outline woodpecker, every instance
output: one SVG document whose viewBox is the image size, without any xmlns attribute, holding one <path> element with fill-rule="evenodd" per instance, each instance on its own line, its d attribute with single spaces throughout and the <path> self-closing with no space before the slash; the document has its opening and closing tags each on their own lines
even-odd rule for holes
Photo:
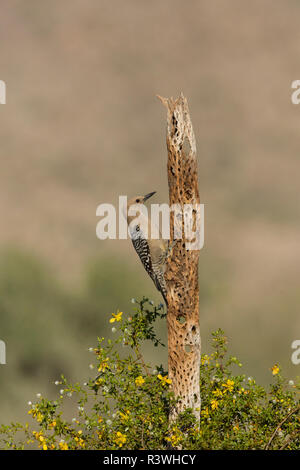
<svg viewBox="0 0 300 470">
<path fill-rule="evenodd" d="M 129 200 L 127 206 L 127 221 L 132 242 L 135 249 L 145 269 L 159 291 L 162 295 L 167 307 L 167 293 L 166 284 L 164 276 L 166 259 L 167 259 L 169 252 L 169 241 L 162 238 L 159 231 L 159 239 L 151 239 L 151 221 L 142 211 L 142 205 L 150 198 L 157 192 L 152 192 L 143 196 L 137 196 Z"/>
</svg>

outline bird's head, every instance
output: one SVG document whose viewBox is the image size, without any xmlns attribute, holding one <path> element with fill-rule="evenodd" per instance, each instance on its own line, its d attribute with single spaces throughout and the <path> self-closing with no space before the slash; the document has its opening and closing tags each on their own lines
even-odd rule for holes
<svg viewBox="0 0 300 470">
<path fill-rule="evenodd" d="M 136 196 L 128 201 L 128 207 L 130 207 L 132 205 L 139 204 L 143 204 L 150 198 L 155 194 L 156 194 L 156 191 L 149 193 L 143 196 Z"/>
<path fill-rule="evenodd" d="M 129 212 L 130 207 L 135 206 L 134 208 L 140 204 L 142 205 L 156 193 L 156 191 L 155 191 L 142 196 L 136 196 L 128 200 L 127 207 L 127 219 L 128 225 L 136 216 L 137 215 L 134 216 L 128 215 L 128 210 Z"/>
</svg>

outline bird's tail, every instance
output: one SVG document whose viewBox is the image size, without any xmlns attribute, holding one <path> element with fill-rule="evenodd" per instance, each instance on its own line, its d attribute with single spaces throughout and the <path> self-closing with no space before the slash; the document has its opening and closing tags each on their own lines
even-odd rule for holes
<svg viewBox="0 0 300 470">
<path fill-rule="evenodd" d="M 167 290 L 163 272 L 159 273 L 161 274 L 155 276 L 153 280 L 156 287 L 161 293 L 165 302 L 167 308 L 168 308 L 167 295 Z"/>
</svg>

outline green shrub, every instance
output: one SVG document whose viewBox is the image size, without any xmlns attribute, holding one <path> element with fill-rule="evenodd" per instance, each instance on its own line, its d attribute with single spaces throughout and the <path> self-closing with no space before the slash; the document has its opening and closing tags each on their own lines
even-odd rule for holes
<svg viewBox="0 0 300 470">
<path fill-rule="evenodd" d="M 28 413 L 33 420 L 33 425 L 14 424 L 0 426 L 1 448 L 23 449 L 32 447 L 47 450 L 64 449 L 167 449 L 171 446 L 189 450 L 198 449 L 300 449 L 299 396 L 300 385 L 285 381 L 281 374 L 280 368 L 276 363 L 268 372 L 273 379 L 272 385 L 266 390 L 257 384 L 253 378 L 233 373 L 233 368 L 242 366 L 236 358 L 228 355 L 226 339 L 221 329 L 212 334 L 213 352 L 209 355 L 203 354 L 201 358 L 201 423 L 197 423 L 192 412 L 188 409 L 170 425 L 168 418 L 170 411 L 176 402 L 171 390 L 167 372 L 162 366 L 146 364 L 141 351 L 141 344 L 147 340 L 152 341 L 155 347 L 164 347 L 154 330 L 155 319 L 165 317 L 163 305 L 156 306 L 145 298 L 141 302 L 134 301 L 136 307 L 133 315 L 125 318 L 122 312 L 113 313 L 110 322 L 115 340 L 99 338 L 97 347 L 91 349 L 95 362 L 89 366 L 95 371 L 95 377 L 82 384 L 71 385 L 63 376 L 56 384 L 60 389 L 56 400 L 49 400 L 38 395 L 36 403 L 30 403 Z M 65 419 L 65 409 L 73 409 L 73 419 Z"/>
</svg>

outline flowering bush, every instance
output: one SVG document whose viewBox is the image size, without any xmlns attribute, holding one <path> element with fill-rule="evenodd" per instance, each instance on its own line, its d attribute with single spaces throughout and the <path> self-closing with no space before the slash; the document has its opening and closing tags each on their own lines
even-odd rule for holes
<svg viewBox="0 0 300 470">
<path fill-rule="evenodd" d="M 272 385 L 266 390 L 257 384 L 253 378 L 233 374 L 232 368 L 242 366 L 236 358 L 227 355 L 227 342 L 221 329 L 212 334 L 213 352 L 209 355 L 203 354 L 201 360 L 201 423 L 197 423 L 189 408 L 170 425 L 168 418 L 170 410 L 176 401 L 171 391 L 171 381 L 163 367 L 146 364 L 141 351 L 141 345 L 146 340 L 152 341 L 155 346 L 164 346 L 153 330 L 155 319 L 165 317 L 163 305 L 156 306 L 145 298 L 139 302 L 135 301 L 136 307 L 134 314 L 125 319 L 122 312 L 113 313 L 109 323 L 113 323 L 112 331 L 117 336 L 115 340 L 99 338 L 97 347 L 90 349 L 94 356 L 94 363 L 89 366 L 97 371 L 96 376 L 83 384 L 71 384 L 63 377 L 55 383 L 60 389 L 56 400 L 48 400 L 38 394 L 36 403 L 30 403 L 28 413 L 34 424 L 16 424 L 0 426 L 0 447 L 17 449 L 36 448 L 45 450 L 92 449 L 166 449 L 172 446 L 188 450 L 199 449 L 300 449 L 299 395 L 300 385 L 288 382 L 282 377 L 279 365 L 275 364 L 268 372 L 273 379 Z M 73 409 L 73 418 L 67 420 L 65 411 Z"/>
</svg>

